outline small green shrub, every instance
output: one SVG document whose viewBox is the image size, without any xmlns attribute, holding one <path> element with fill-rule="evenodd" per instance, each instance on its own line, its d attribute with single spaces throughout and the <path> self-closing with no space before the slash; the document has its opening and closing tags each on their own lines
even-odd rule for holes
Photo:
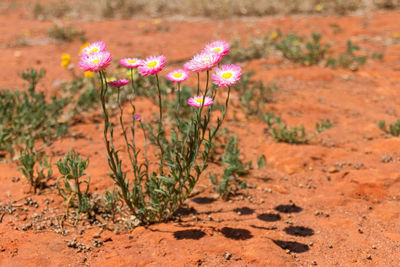
<svg viewBox="0 0 400 267">
<path fill-rule="evenodd" d="M 316 129 L 315 134 L 318 134 L 328 129 L 332 128 L 333 124 L 329 119 L 325 119 L 321 120 L 321 122 L 316 122 L 315 125 Z"/>
<path fill-rule="evenodd" d="M 333 123 L 329 120 L 325 119 L 315 123 L 316 131 L 311 135 L 307 137 L 305 129 L 303 125 L 299 125 L 292 127 L 287 125 L 283 122 L 279 116 L 276 116 L 272 113 L 266 113 L 259 117 L 266 122 L 269 127 L 264 130 L 272 136 L 275 141 L 279 142 L 283 142 L 291 144 L 307 144 L 310 140 L 312 138 L 316 135 L 332 127 Z"/>
<path fill-rule="evenodd" d="M 354 45 L 349 39 L 346 44 L 347 45 L 346 52 L 344 53 L 339 54 L 338 58 L 336 59 L 332 57 L 329 57 L 326 62 L 326 66 L 329 67 L 333 68 L 337 68 L 337 67 L 349 69 L 354 71 L 358 70 L 360 66 L 365 64 L 367 60 L 367 56 L 358 56 L 354 53 L 360 50 L 360 46 Z"/>
<path fill-rule="evenodd" d="M 400 120 L 395 121 L 397 122 L 387 125 L 385 121 L 380 121 L 379 124 L 379 128 L 386 133 L 391 135 L 394 136 L 400 136 Z"/>
<path fill-rule="evenodd" d="M 80 154 L 71 151 L 62 159 L 60 158 L 57 162 L 57 166 L 59 171 L 61 175 L 57 180 L 56 186 L 58 190 L 59 194 L 66 202 L 68 212 L 70 206 L 77 208 L 79 212 L 87 212 L 91 207 L 91 205 L 88 193 L 90 185 L 90 177 L 85 171 L 89 164 L 89 159 L 83 160 Z M 82 184 L 84 184 L 84 190 L 80 189 Z"/>
<path fill-rule="evenodd" d="M 79 113 L 83 111 L 87 111 L 92 109 L 98 106 L 97 99 L 98 101 L 98 97 L 96 88 L 90 87 L 85 90 L 80 94 L 78 98 L 76 108 L 75 106 L 76 113 Z"/>
<path fill-rule="evenodd" d="M 46 153 L 37 151 L 33 148 L 25 148 L 21 153 L 19 158 L 20 166 L 18 169 L 25 177 L 33 190 L 35 194 L 43 188 L 45 184 L 44 180 L 48 178 L 52 175 L 52 167 L 51 160 L 47 157 Z"/>
<path fill-rule="evenodd" d="M 288 59 L 294 62 L 299 63 L 306 66 L 315 65 L 322 61 L 325 57 L 325 54 L 330 50 L 330 46 L 326 44 L 324 45 L 320 44 L 321 36 L 322 35 L 313 33 L 310 40 L 304 42 L 302 38 L 292 33 L 291 33 L 281 38 L 280 42 L 275 45 L 276 49 L 282 52 L 283 56 Z"/>
<path fill-rule="evenodd" d="M 257 168 L 259 169 L 267 165 L 267 160 L 265 156 L 266 155 L 264 155 L 260 156 L 257 160 Z"/>
<path fill-rule="evenodd" d="M 277 85 L 273 83 L 265 85 L 262 81 L 254 81 L 250 78 L 254 75 L 254 71 L 250 71 L 242 74 L 241 80 L 238 83 L 234 88 L 238 95 L 247 115 L 258 115 L 262 114 L 265 104 L 273 102 L 273 92 L 278 91 Z"/>
<path fill-rule="evenodd" d="M 122 201 L 120 200 L 119 193 L 117 188 L 114 188 L 113 191 L 107 190 L 103 196 L 103 199 L 104 211 L 110 214 L 113 221 L 115 220 L 116 213 L 121 211 Z"/>
<path fill-rule="evenodd" d="M 234 194 L 239 190 L 245 188 L 246 188 L 246 180 L 242 180 L 238 177 L 248 174 L 251 167 L 251 161 L 245 164 L 240 160 L 240 151 L 238 145 L 238 138 L 231 136 L 228 141 L 227 145 L 226 145 L 224 154 L 222 159 L 222 163 L 226 165 L 221 176 L 220 182 L 217 175 L 211 175 L 209 178 L 211 182 L 215 185 L 216 192 L 220 195 L 222 199 L 227 200 L 230 196 Z"/>
<path fill-rule="evenodd" d="M 277 122 L 277 127 L 273 127 L 272 130 L 272 136 L 276 142 L 283 142 L 293 144 L 305 144 L 309 141 L 306 135 L 304 127 L 301 125 L 296 126 L 292 127 L 286 125 L 282 122 L 281 121 Z"/>
<path fill-rule="evenodd" d="M 56 138 L 63 135 L 67 132 L 68 126 L 67 122 L 61 122 L 61 117 L 64 111 L 64 107 L 68 104 L 68 99 L 53 97 L 50 102 L 46 102 L 44 93 L 40 93 L 36 92 L 36 86 L 40 79 L 45 76 L 45 72 L 42 68 L 38 71 L 34 69 L 29 69 L 22 73 L 21 77 L 29 83 L 28 92 L 15 92 L 7 90 L 0 90 L 0 149 L 5 150 L 13 154 L 20 149 L 25 147 L 29 143 L 34 143 L 38 140 L 42 140 L 45 143 L 51 142 Z"/>
<path fill-rule="evenodd" d="M 67 42 L 71 42 L 76 39 L 78 39 L 83 42 L 87 40 L 83 31 L 78 30 L 75 26 L 71 25 L 67 25 L 65 26 L 61 24 L 56 24 L 47 29 L 47 36 L 53 39 L 60 41 Z"/>
<path fill-rule="evenodd" d="M 267 35 L 259 37 L 254 37 L 250 38 L 247 42 L 247 47 L 243 47 L 241 38 L 236 38 L 230 45 L 230 53 L 224 58 L 224 62 L 230 63 L 235 62 L 240 62 L 252 60 L 256 59 L 265 58 L 273 47 L 273 38 L 271 38 L 271 34 L 267 34 Z M 280 35 L 280 32 L 276 34 Z"/>
</svg>

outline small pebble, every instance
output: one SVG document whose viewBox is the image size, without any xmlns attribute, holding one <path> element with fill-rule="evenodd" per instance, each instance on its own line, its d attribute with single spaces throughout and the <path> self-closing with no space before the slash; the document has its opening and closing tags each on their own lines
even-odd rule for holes
<svg viewBox="0 0 400 267">
<path fill-rule="evenodd" d="M 313 242 L 309 242 L 309 246 L 313 246 Z"/>
<path fill-rule="evenodd" d="M 316 261 L 312 261 L 312 265 L 317 265 L 317 262 Z"/>
<path fill-rule="evenodd" d="M 333 248 L 333 245 L 332 244 L 328 244 L 330 245 L 327 247 L 332 248 Z"/>
<path fill-rule="evenodd" d="M 369 254 L 367 254 L 366 258 L 370 260 L 372 259 L 371 255 Z"/>
<path fill-rule="evenodd" d="M 232 256 L 232 254 L 228 252 L 225 252 L 224 257 L 226 260 L 230 260 L 230 259 Z"/>
<path fill-rule="evenodd" d="M 360 228 L 359 227 L 358 231 L 361 235 L 363 232 L 364 231 Z"/>
<path fill-rule="evenodd" d="M 374 245 L 372 245 L 372 249 L 376 249 L 376 246 Z"/>
</svg>

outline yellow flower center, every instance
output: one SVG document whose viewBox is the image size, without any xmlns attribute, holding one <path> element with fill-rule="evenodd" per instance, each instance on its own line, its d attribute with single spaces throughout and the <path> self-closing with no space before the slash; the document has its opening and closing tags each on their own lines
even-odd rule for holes
<svg viewBox="0 0 400 267">
<path fill-rule="evenodd" d="M 148 67 L 151 68 L 155 67 L 157 65 L 157 61 L 153 61 L 153 62 L 148 63 Z"/>
<path fill-rule="evenodd" d="M 175 73 L 173 76 L 173 77 L 178 78 L 182 77 L 182 73 Z"/>
<path fill-rule="evenodd" d="M 99 48 L 94 48 L 90 50 L 89 53 L 89 54 L 100 51 L 97 49 Z"/>
<path fill-rule="evenodd" d="M 203 98 L 199 98 L 195 100 L 197 103 L 202 103 L 203 102 Z"/>
<path fill-rule="evenodd" d="M 215 48 L 213 48 L 212 51 L 214 51 L 221 52 L 221 48 L 217 47 Z"/>
<path fill-rule="evenodd" d="M 232 73 L 227 72 L 227 73 L 222 74 L 222 77 L 226 79 L 228 79 L 232 77 Z"/>
<path fill-rule="evenodd" d="M 96 64 L 100 63 L 100 59 L 95 59 L 97 60 L 93 60 L 92 63 Z"/>
<path fill-rule="evenodd" d="M 136 60 L 128 60 L 128 63 L 132 64 L 136 63 Z"/>
</svg>

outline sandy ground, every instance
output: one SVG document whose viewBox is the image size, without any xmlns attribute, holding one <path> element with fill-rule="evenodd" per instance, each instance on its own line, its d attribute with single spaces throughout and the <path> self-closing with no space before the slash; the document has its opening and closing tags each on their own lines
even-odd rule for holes
<svg viewBox="0 0 400 267">
<path fill-rule="evenodd" d="M 65 210 L 61 199 L 54 190 L 46 189 L 42 195 L 29 195 L 29 188 L 23 179 L 15 183 L 11 178 L 20 176 L 15 163 L 0 163 L 0 202 L 21 204 L 16 213 L 3 215 L 0 225 L 0 266 L 286 266 L 400 266 L 400 138 L 386 136 L 376 125 L 381 120 L 392 122 L 400 117 L 400 43 L 391 42 L 393 33 L 400 32 L 399 12 L 380 12 L 361 17 L 312 16 L 276 17 L 238 21 L 162 21 L 170 30 L 162 32 L 154 31 L 152 20 L 114 20 L 75 24 L 84 31 L 89 41 L 104 40 L 115 59 L 136 54 L 144 56 L 164 53 L 169 61 L 178 62 L 189 58 L 211 40 L 220 39 L 232 40 L 239 35 L 244 39 L 280 28 L 284 32 L 294 31 L 301 34 L 319 32 L 339 50 L 344 49 L 346 40 L 350 38 L 369 52 L 384 52 L 383 61 L 370 60 L 356 72 L 340 69 L 334 70 L 318 66 L 304 67 L 283 60 L 271 59 L 254 60 L 243 65 L 244 70 L 256 70 L 256 79 L 277 83 L 279 90 L 274 93 L 274 103 L 269 104 L 267 109 L 281 115 L 291 126 L 302 122 L 307 129 L 314 129 L 314 122 L 327 118 L 334 122 L 334 127 L 320 134 L 307 145 L 292 145 L 276 142 L 264 133 L 259 120 L 246 118 L 240 114 L 230 114 L 225 125 L 240 138 L 240 146 L 246 161 L 263 154 L 267 157 L 268 165 L 246 176 L 251 187 L 247 193 L 225 202 L 217 198 L 206 176 L 202 178 L 197 188 L 200 193 L 189 201 L 191 212 L 182 216 L 182 222 L 171 222 L 115 233 L 94 227 L 82 233 L 72 226 L 65 226 L 70 232 L 66 237 L 49 229 L 20 230 L 31 218 L 49 208 L 58 214 L 64 214 Z M 52 22 L 31 20 L 24 11 L 12 10 L 0 13 L 0 88 L 20 89 L 24 82 L 17 76 L 27 67 L 46 67 L 47 78 L 38 89 L 54 94 L 53 81 L 70 79 L 69 75 L 60 65 L 60 54 L 71 53 L 76 64 L 80 41 L 64 44 L 57 44 L 47 39 L 46 31 Z M 70 131 L 85 136 L 79 139 L 67 137 L 52 144 L 50 150 L 56 154 L 65 154 L 71 147 L 91 159 L 88 171 L 92 177 L 92 192 L 101 192 L 112 187 L 112 180 L 108 178 L 103 139 L 98 132 L 103 128 L 99 121 L 92 120 L 94 113 L 84 115 L 83 122 L 73 126 Z M 74 236 L 82 244 L 93 245 L 94 240 L 102 240 L 104 245 L 86 252 L 80 252 L 66 245 Z M 35 45 L 23 47 L 13 47 L 18 37 L 26 34 Z M 31 207 L 24 211 L 24 199 L 27 195 L 37 202 L 39 208 Z M 139 112 L 146 112 L 148 100 L 137 104 Z M 344 31 L 335 34 L 330 24 L 338 24 Z"/>
</svg>

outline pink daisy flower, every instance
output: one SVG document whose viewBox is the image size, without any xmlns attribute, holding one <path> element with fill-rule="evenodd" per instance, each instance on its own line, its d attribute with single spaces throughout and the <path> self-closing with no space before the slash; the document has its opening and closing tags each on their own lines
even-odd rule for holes
<svg viewBox="0 0 400 267">
<path fill-rule="evenodd" d="M 189 98 L 188 100 L 188 104 L 193 107 L 201 107 L 203 102 L 203 96 L 194 96 L 193 98 Z M 209 106 L 213 104 L 213 99 L 207 96 L 204 99 L 204 105 L 202 106 Z"/>
<path fill-rule="evenodd" d="M 120 80 L 116 80 L 107 82 L 110 86 L 116 87 L 120 87 L 124 86 L 130 82 L 130 80 L 126 79 L 118 79 Z"/>
<path fill-rule="evenodd" d="M 184 69 L 188 71 L 198 72 L 206 70 L 209 70 L 216 66 L 222 58 L 221 54 L 220 54 L 216 52 L 202 52 L 202 53 L 195 55 L 191 60 L 184 64 Z"/>
<path fill-rule="evenodd" d="M 142 60 L 141 64 L 138 68 L 139 73 L 144 76 L 148 75 L 152 75 L 156 74 L 162 70 L 165 65 L 166 61 L 166 59 L 164 55 L 160 55 L 162 56 L 152 56 L 148 57 L 144 60 Z"/>
<path fill-rule="evenodd" d="M 105 42 L 101 41 L 96 41 L 83 48 L 80 52 L 79 56 L 81 56 L 81 57 L 86 55 L 90 55 L 94 53 L 102 52 L 106 51 L 106 46 Z"/>
<path fill-rule="evenodd" d="M 88 55 L 82 56 L 78 64 L 80 68 L 84 70 L 85 71 L 90 71 L 97 72 L 103 70 L 108 66 L 109 66 L 112 58 L 111 54 L 107 51 L 102 51 L 104 52 L 93 53 Z"/>
<path fill-rule="evenodd" d="M 182 69 L 177 69 L 167 74 L 166 77 L 169 80 L 173 82 L 180 82 L 184 81 L 189 77 L 189 73 L 186 70 Z"/>
<path fill-rule="evenodd" d="M 142 115 L 140 114 L 135 114 L 135 120 L 140 121 L 142 117 Z"/>
<path fill-rule="evenodd" d="M 220 40 L 219 41 L 215 41 L 208 44 L 207 44 L 203 50 L 205 52 L 216 52 L 220 54 L 222 56 L 226 55 L 230 50 L 229 45 L 226 41 Z"/>
<path fill-rule="evenodd" d="M 232 64 L 228 64 L 216 69 L 214 74 L 212 74 L 213 83 L 221 87 L 225 87 L 230 86 L 234 84 L 240 79 L 241 75 L 241 67 L 237 65 Z"/>
<path fill-rule="evenodd" d="M 119 61 L 120 65 L 121 65 L 128 68 L 136 68 L 140 66 L 142 60 L 137 58 L 124 58 Z"/>
</svg>

